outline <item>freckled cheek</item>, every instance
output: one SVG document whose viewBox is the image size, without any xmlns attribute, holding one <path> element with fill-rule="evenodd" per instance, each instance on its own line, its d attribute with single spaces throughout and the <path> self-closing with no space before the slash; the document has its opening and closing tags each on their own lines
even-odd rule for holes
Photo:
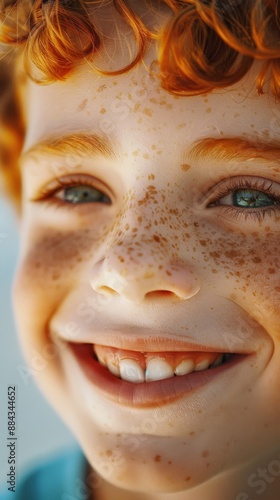
<svg viewBox="0 0 280 500">
<path fill-rule="evenodd" d="M 78 232 L 54 232 L 47 235 L 46 234 L 38 235 L 35 242 L 30 237 L 31 245 L 25 250 L 25 255 L 20 263 L 15 282 L 15 289 L 17 293 L 25 302 L 29 296 L 29 300 L 38 302 L 47 296 L 49 301 L 56 300 L 60 296 L 64 294 L 82 279 L 83 271 L 89 267 L 93 258 L 95 251 L 98 247 L 98 243 L 93 239 L 94 237 L 90 230 L 85 230 Z"/>
<path fill-rule="evenodd" d="M 269 240 L 266 238 L 248 237 L 244 238 L 239 235 L 225 237 L 223 233 L 218 231 L 213 230 L 212 233 L 206 231 L 197 234 L 197 242 L 196 254 L 200 254 L 204 267 L 211 274 L 213 279 L 221 280 L 221 274 L 225 277 L 228 283 L 234 284 L 239 291 L 259 291 L 269 290 L 271 300 L 275 300 L 277 293 L 279 300 L 280 262 L 277 238 L 275 237 Z"/>
<path fill-rule="evenodd" d="M 255 243 L 240 246 L 233 256 L 230 252 L 224 254 L 229 256 L 230 261 L 236 277 L 245 282 L 246 286 L 252 286 L 258 289 L 263 289 L 263 287 L 269 287 L 271 293 L 276 292 L 275 286 L 279 281 L 280 274 L 279 265 L 278 248 L 261 242 L 254 244 Z"/>
</svg>

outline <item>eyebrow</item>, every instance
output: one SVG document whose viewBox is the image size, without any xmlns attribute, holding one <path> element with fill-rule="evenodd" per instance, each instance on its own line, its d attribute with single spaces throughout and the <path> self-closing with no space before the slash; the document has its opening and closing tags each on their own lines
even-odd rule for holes
<svg viewBox="0 0 280 500">
<path fill-rule="evenodd" d="M 223 161 L 260 158 L 273 160 L 280 159 L 280 140 L 275 139 L 269 143 L 262 141 L 254 142 L 246 140 L 242 138 L 235 137 L 233 138 L 204 138 L 194 142 L 186 151 L 183 155 L 191 162 L 202 160 L 212 160 L 214 159 Z M 105 135 L 101 135 L 90 133 L 79 132 L 57 137 L 53 136 L 47 138 L 33 145 L 27 150 L 22 152 L 20 156 L 20 164 L 34 154 L 39 155 L 60 155 L 73 154 L 73 157 L 82 156 L 92 156 L 101 155 L 110 159 L 116 159 L 116 147 L 113 147 L 113 143 Z"/>
<path fill-rule="evenodd" d="M 108 158 L 115 158 L 115 154 L 112 142 L 105 136 L 90 133 L 90 134 L 79 132 L 57 137 L 53 136 L 45 139 L 33 145 L 27 150 L 22 152 L 20 156 L 20 163 L 21 163 L 34 154 L 39 155 L 60 155 L 73 154 L 73 157 L 82 156 L 102 155 Z"/>
<path fill-rule="evenodd" d="M 214 159 L 224 161 L 245 159 L 245 160 L 261 158 L 259 159 L 272 159 L 270 160 L 280 159 L 280 142 L 276 138 L 270 142 L 264 142 L 262 141 L 254 142 L 241 138 L 236 137 L 232 138 L 218 138 L 220 139 L 210 138 L 202 139 L 195 142 L 187 149 L 186 154 L 188 160 L 192 161 Z"/>
</svg>

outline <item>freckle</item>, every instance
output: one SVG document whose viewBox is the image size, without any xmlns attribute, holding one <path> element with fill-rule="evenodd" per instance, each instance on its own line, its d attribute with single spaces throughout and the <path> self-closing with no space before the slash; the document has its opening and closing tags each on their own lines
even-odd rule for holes
<svg viewBox="0 0 280 500">
<path fill-rule="evenodd" d="M 117 244 L 118 246 L 122 246 L 123 245 L 123 241 L 119 241 Z"/>
<path fill-rule="evenodd" d="M 189 431 L 189 435 L 192 435 L 190 436 L 195 435 L 195 431 L 191 431 L 190 433 Z"/>
<path fill-rule="evenodd" d="M 105 114 L 107 112 L 105 108 L 103 106 L 100 111 L 100 114 Z"/>
<path fill-rule="evenodd" d="M 185 478 L 185 482 L 189 482 L 187 481 L 191 480 L 191 477 L 189 476 Z"/>
<path fill-rule="evenodd" d="M 106 452 L 106 456 L 111 457 L 112 455 L 112 451 L 111 450 L 107 450 Z"/>
<path fill-rule="evenodd" d="M 273 268 L 269 268 L 268 271 L 269 274 L 275 274 L 275 269 Z"/>
<path fill-rule="evenodd" d="M 215 259 L 219 259 L 220 257 L 220 253 L 215 251 L 213 252 L 209 252 L 209 255 Z"/>
<path fill-rule="evenodd" d="M 52 280 L 54 281 L 60 278 L 60 273 L 54 273 L 52 276 Z"/>
<path fill-rule="evenodd" d="M 187 164 L 181 164 L 180 166 L 182 170 L 186 172 L 187 171 L 191 168 L 191 165 Z"/>
<path fill-rule="evenodd" d="M 80 111 L 84 110 L 87 104 L 88 100 L 89 99 L 84 99 L 80 104 L 78 107 L 78 111 Z"/>
<path fill-rule="evenodd" d="M 153 237 L 154 241 L 159 242 L 160 242 L 160 237 L 158 235 L 154 235 Z"/>
<path fill-rule="evenodd" d="M 262 261 L 263 260 L 259 257 L 255 257 L 251 260 L 255 263 L 261 263 Z"/>
<path fill-rule="evenodd" d="M 276 286 L 275 289 L 276 292 L 280 292 L 280 286 Z"/>
<path fill-rule="evenodd" d="M 140 215 L 137 219 L 140 224 L 142 222 L 142 218 Z"/>
<path fill-rule="evenodd" d="M 140 106 L 140 103 L 136 103 L 134 107 L 134 110 L 135 112 L 139 110 Z"/>
<path fill-rule="evenodd" d="M 122 256 L 118 256 L 118 258 L 120 262 L 124 262 L 124 258 Z"/>
<path fill-rule="evenodd" d="M 173 274 L 169 271 L 167 270 L 165 271 L 168 276 L 171 276 Z"/>
<path fill-rule="evenodd" d="M 210 107 L 209 106 L 206 110 L 207 113 L 211 113 L 212 112 L 212 108 Z"/>
<path fill-rule="evenodd" d="M 143 110 L 143 114 L 144 114 L 151 117 L 153 116 L 152 112 L 150 108 L 146 108 Z"/>
<path fill-rule="evenodd" d="M 209 456 L 209 450 L 205 450 L 204 452 L 203 450 L 202 457 L 206 457 Z"/>
<path fill-rule="evenodd" d="M 144 275 L 144 279 L 149 279 L 153 278 L 155 274 L 153 274 L 155 273 L 151 271 L 147 271 Z"/>
<path fill-rule="evenodd" d="M 161 460 L 161 455 L 157 455 L 154 457 L 154 461 L 156 462 L 160 462 Z"/>
<path fill-rule="evenodd" d="M 107 86 L 105 85 L 100 85 L 102 86 L 98 87 L 97 92 L 101 92 L 107 88 Z"/>
<path fill-rule="evenodd" d="M 168 462 L 169 465 L 173 463 L 172 462 L 170 459 Z"/>
<path fill-rule="evenodd" d="M 132 154 L 134 155 L 132 156 L 138 156 L 139 152 L 139 150 L 134 150 Z"/>
<path fill-rule="evenodd" d="M 149 176 L 148 174 L 148 179 L 150 180 L 154 180 L 155 178 L 154 174 L 150 174 Z"/>
<path fill-rule="evenodd" d="M 218 271 L 216 269 L 212 269 L 212 273 L 217 273 Z"/>
<path fill-rule="evenodd" d="M 177 129 L 186 128 L 186 123 L 181 123 L 183 124 L 179 124 L 176 128 Z"/>
<path fill-rule="evenodd" d="M 36 264 L 35 262 L 35 268 L 37 268 L 37 269 L 41 267 L 41 263 L 37 262 Z"/>
<path fill-rule="evenodd" d="M 148 153 L 144 153 L 143 156 L 144 159 L 149 159 L 149 157 L 150 157 Z"/>
<path fill-rule="evenodd" d="M 232 251 L 226 251 L 225 254 L 226 257 L 229 258 L 233 259 L 239 256 L 239 252 L 235 250 L 230 250 Z"/>
</svg>

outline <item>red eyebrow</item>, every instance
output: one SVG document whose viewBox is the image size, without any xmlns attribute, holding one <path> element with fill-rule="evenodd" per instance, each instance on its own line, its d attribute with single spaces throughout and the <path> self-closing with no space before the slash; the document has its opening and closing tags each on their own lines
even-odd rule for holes
<svg viewBox="0 0 280 500">
<path fill-rule="evenodd" d="M 224 160 L 243 159 L 247 160 L 253 158 L 272 159 L 270 160 L 280 159 L 280 141 L 275 140 L 268 143 L 260 141 L 256 142 L 252 142 L 242 138 L 236 137 L 231 138 L 207 138 L 199 140 L 192 144 L 187 150 L 186 156 L 192 161 L 201 159 L 204 160 L 209 158 L 211 159 Z"/>
<path fill-rule="evenodd" d="M 33 145 L 27 150 L 22 152 L 20 159 L 22 161 L 27 157 L 34 154 L 64 154 L 62 155 L 69 154 L 87 156 L 99 154 L 103 156 L 112 158 L 115 157 L 113 145 L 106 136 L 101 136 L 96 134 L 76 133 L 63 136 L 47 138 Z"/>
</svg>

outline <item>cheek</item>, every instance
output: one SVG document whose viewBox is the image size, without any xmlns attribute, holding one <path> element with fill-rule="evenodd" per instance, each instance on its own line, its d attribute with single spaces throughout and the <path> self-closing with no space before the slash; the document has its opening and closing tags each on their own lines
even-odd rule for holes
<svg viewBox="0 0 280 500">
<path fill-rule="evenodd" d="M 251 233 L 245 236 L 236 232 L 225 236 L 225 232 L 215 228 L 201 231 L 199 227 L 198 240 L 198 251 L 203 262 L 208 285 L 211 289 L 227 295 L 229 299 L 237 303 L 244 308 L 258 321 L 270 327 L 271 331 L 279 329 L 280 272 L 279 243 L 279 236 L 275 233 L 265 234 L 264 230 L 259 233 Z"/>
<path fill-rule="evenodd" d="M 44 282 L 53 288 L 60 286 L 64 286 L 70 283 L 76 273 L 80 272 L 82 265 L 91 259 L 94 249 L 98 246 L 94 241 L 94 236 L 88 228 L 80 231 L 55 232 L 51 231 L 49 235 L 45 232 L 37 236 L 35 242 L 30 238 L 31 243 L 26 250 L 20 265 L 20 272 L 23 278 L 25 278 L 30 287 L 37 286 Z M 29 235 L 25 236 L 28 240 Z"/>
<path fill-rule="evenodd" d="M 66 297 L 79 283 L 87 281 L 87 273 L 96 246 L 89 230 L 77 232 L 52 232 L 47 236 L 46 232 L 37 234 L 36 241 L 29 235 L 25 235 L 25 238 L 30 238 L 30 243 L 19 263 L 18 270 L 15 277 L 13 295 L 14 299 L 15 315 L 19 324 L 19 330 L 23 332 L 25 338 L 31 335 L 38 336 L 38 332 L 44 331 L 54 311 L 58 309 Z"/>
</svg>

